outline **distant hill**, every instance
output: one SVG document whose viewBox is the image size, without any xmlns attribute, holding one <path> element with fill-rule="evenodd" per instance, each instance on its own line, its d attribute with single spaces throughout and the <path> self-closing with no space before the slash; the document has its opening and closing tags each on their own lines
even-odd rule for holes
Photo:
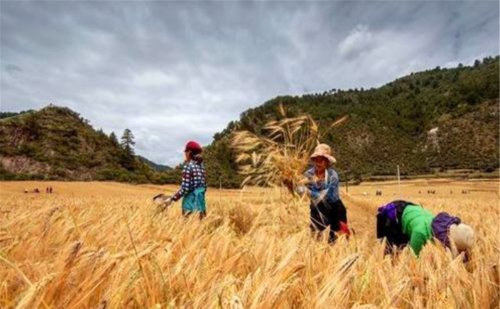
<svg viewBox="0 0 500 309">
<path fill-rule="evenodd" d="M 137 157 L 120 146 L 115 136 L 108 136 L 101 130 L 96 130 L 84 119 L 77 113 L 65 107 L 59 107 L 51 105 L 38 111 L 31 111 L 20 113 L 2 113 L 0 121 L 0 179 L 58 179 L 81 180 L 114 180 L 128 182 L 148 182 L 163 183 L 168 182 L 169 176 L 157 171 L 167 168 L 156 165 L 147 159 Z"/>
<path fill-rule="evenodd" d="M 139 160 L 140 160 L 145 163 L 152 168 L 157 171 L 168 171 L 173 169 L 169 166 L 158 164 L 149 160 L 146 158 L 141 156 L 137 156 Z"/>
<path fill-rule="evenodd" d="M 350 177 L 358 179 L 395 174 L 396 166 L 400 164 L 402 175 L 424 174 L 453 169 L 470 169 L 488 172 L 499 168 L 499 56 L 477 60 L 471 67 L 461 65 L 451 69 L 436 68 L 402 77 L 379 88 L 339 90 L 335 89 L 321 93 L 298 96 L 280 96 L 241 114 L 239 121 L 231 122 L 223 132 L 215 134 L 213 143 L 207 147 L 205 155 L 210 184 L 218 187 L 220 179 L 225 186 L 238 186 L 242 179 L 238 173 L 233 154 L 229 146 L 230 133 L 236 130 L 248 130 L 259 134 L 263 133 L 263 127 L 269 120 L 279 118 L 278 106 L 281 102 L 292 115 L 309 114 L 322 125 L 326 125 L 347 114 L 350 120 L 322 140 L 331 145 L 338 160 L 337 169 L 345 180 L 345 170 L 350 170 Z"/>
</svg>

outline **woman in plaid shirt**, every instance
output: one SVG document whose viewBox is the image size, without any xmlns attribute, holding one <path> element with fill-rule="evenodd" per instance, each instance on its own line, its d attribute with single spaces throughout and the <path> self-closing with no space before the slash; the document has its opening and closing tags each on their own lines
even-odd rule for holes
<svg viewBox="0 0 500 309">
<path fill-rule="evenodd" d="M 184 153 L 186 161 L 183 168 L 181 188 L 177 193 L 167 200 L 167 206 L 176 201 L 182 198 L 182 212 L 184 216 L 187 216 L 194 212 L 200 212 L 200 218 L 206 217 L 206 203 L 205 199 L 206 187 L 206 174 L 202 156 L 202 148 L 198 143 L 191 141 L 187 143 Z"/>
</svg>

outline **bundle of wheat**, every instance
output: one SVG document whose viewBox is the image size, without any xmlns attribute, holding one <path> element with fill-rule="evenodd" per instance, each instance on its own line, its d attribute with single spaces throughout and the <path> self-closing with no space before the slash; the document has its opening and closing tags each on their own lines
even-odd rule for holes
<svg viewBox="0 0 500 309">
<path fill-rule="evenodd" d="M 269 122 L 264 126 L 265 136 L 260 136 L 248 131 L 238 131 L 233 133 L 231 144 L 237 155 L 236 161 L 240 166 L 240 173 L 247 176 L 241 185 L 252 184 L 267 186 L 279 186 L 286 185 L 293 194 L 292 188 L 305 182 L 304 173 L 310 161 L 310 155 L 321 139 L 327 132 L 343 123 L 348 118 L 345 116 L 336 121 L 325 130 L 321 131 L 318 125 L 310 115 L 304 115 L 293 117 L 288 117 L 285 108 L 281 104 L 279 110 L 283 119 Z"/>
</svg>

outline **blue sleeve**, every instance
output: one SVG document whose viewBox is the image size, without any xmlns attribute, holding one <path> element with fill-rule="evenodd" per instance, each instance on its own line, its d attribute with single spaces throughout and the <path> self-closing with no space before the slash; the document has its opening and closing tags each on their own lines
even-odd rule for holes
<svg viewBox="0 0 500 309">
<path fill-rule="evenodd" d="M 316 200 L 319 198 L 320 194 L 320 192 L 315 188 L 309 188 L 310 194 L 311 199 Z"/>
<path fill-rule="evenodd" d="M 308 181 L 306 184 L 306 186 L 308 189 L 310 193 L 310 198 L 314 200 L 318 199 L 320 195 L 320 193 L 314 184 L 312 180 L 312 179 L 314 175 L 314 171 L 311 169 L 306 172 L 305 175 L 307 177 Z"/>
</svg>

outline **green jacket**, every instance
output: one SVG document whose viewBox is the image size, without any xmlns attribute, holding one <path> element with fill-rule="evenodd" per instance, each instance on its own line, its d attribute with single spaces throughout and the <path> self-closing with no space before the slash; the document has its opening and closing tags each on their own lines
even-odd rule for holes
<svg viewBox="0 0 500 309">
<path fill-rule="evenodd" d="M 410 246 L 416 255 L 418 256 L 422 248 L 431 237 L 432 239 L 433 235 L 431 225 L 434 218 L 433 214 L 420 206 L 413 205 L 409 205 L 404 209 L 402 217 L 402 223 L 403 233 L 410 237 Z"/>
</svg>

